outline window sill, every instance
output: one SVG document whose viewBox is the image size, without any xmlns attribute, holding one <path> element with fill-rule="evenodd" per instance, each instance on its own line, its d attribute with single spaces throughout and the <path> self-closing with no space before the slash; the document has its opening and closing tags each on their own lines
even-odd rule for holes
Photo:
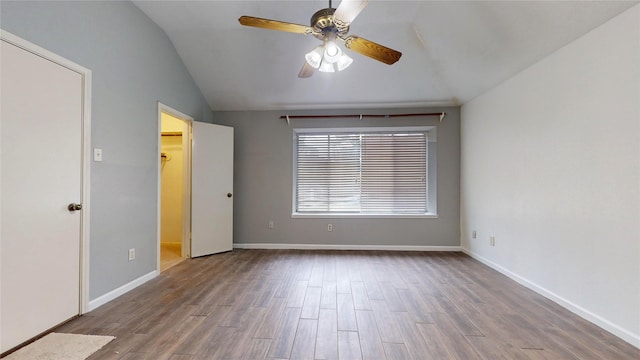
<svg viewBox="0 0 640 360">
<path fill-rule="evenodd" d="M 357 218 L 370 219 L 384 218 L 393 219 L 407 219 L 422 218 L 420 219 L 429 218 L 438 218 L 438 215 L 433 213 L 415 214 L 362 214 L 340 213 L 332 213 L 334 214 L 322 213 L 314 214 L 292 213 L 291 218 L 312 218 L 325 219 L 338 218 L 353 219 Z"/>
</svg>

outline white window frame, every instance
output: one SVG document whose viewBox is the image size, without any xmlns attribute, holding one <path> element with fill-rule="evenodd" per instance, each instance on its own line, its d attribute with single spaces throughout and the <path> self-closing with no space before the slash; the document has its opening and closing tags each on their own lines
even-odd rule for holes
<svg viewBox="0 0 640 360">
<path fill-rule="evenodd" d="M 403 126 L 401 127 L 369 127 L 347 128 L 293 128 L 293 138 L 292 189 L 292 218 L 397 218 L 438 218 L 437 209 L 437 164 L 436 160 L 437 126 Z M 427 133 L 427 158 L 428 162 L 427 173 L 428 177 L 427 200 L 427 212 L 418 214 L 394 214 L 386 213 L 382 214 L 368 213 L 300 213 L 296 212 L 297 197 L 296 187 L 297 189 L 297 135 L 303 133 L 324 133 L 369 132 L 403 132 L 419 131 Z"/>
</svg>

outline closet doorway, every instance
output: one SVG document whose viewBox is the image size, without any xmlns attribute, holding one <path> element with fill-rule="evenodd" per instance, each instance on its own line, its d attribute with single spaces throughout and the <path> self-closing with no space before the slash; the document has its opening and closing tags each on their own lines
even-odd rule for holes
<svg viewBox="0 0 640 360">
<path fill-rule="evenodd" d="M 233 250 L 233 166 L 234 132 L 232 127 L 193 121 L 191 117 L 158 102 L 158 179 L 157 200 L 159 205 L 157 213 L 158 223 L 157 233 L 158 243 L 157 271 L 161 272 L 187 258 L 206 256 Z"/>
<path fill-rule="evenodd" d="M 160 183 L 159 262 L 159 268 L 161 272 L 179 263 L 183 260 L 190 257 L 191 199 L 191 171 L 190 167 L 191 161 L 191 118 L 160 103 L 159 107 L 160 123 L 160 170 L 159 179 Z"/>
</svg>

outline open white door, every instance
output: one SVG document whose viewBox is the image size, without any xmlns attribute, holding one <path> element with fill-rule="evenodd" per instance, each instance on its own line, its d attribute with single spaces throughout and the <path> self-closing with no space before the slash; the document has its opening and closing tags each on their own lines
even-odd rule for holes
<svg viewBox="0 0 640 360">
<path fill-rule="evenodd" d="M 192 193 L 191 256 L 196 257 L 233 250 L 233 128 L 230 127 L 199 122 L 192 122 Z"/>
</svg>

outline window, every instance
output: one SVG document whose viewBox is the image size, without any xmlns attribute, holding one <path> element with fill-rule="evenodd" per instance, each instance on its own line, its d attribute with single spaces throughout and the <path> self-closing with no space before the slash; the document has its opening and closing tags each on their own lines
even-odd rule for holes
<svg viewBox="0 0 640 360">
<path fill-rule="evenodd" d="M 395 128 L 338 129 L 294 129 L 294 184 L 293 217 L 359 216 L 364 217 L 435 216 L 435 128 L 431 127 Z"/>
</svg>

